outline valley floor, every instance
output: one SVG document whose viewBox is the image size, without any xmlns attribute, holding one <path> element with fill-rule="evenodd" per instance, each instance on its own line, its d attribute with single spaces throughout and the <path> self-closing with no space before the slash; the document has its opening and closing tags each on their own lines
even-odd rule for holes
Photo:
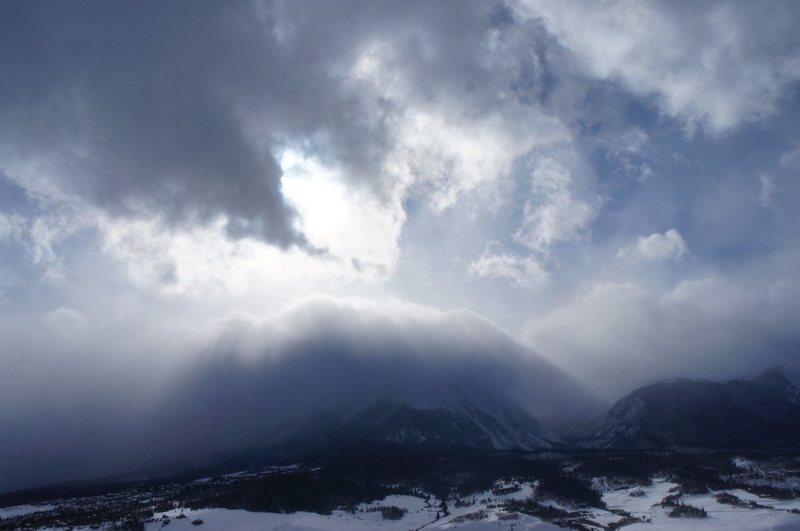
<svg viewBox="0 0 800 531">
<path fill-rule="evenodd" d="M 90 529 L 109 529 L 184 530 L 193 529 L 260 531 L 382 530 L 391 531 L 456 529 L 461 530 L 526 530 L 549 531 L 566 528 L 593 531 L 624 529 L 628 531 L 691 530 L 800 530 L 800 457 L 763 457 L 758 460 L 713 455 L 697 458 L 630 456 L 522 456 L 515 464 L 544 462 L 543 472 L 557 470 L 557 475 L 505 477 L 471 490 L 452 487 L 448 496 L 437 496 L 420 489 L 391 484 L 384 487 L 398 493 L 367 498 L 375 501 L 342 506 L 325 514 L 306 511 L 259 512 L 223 507 L 222 503 L 241 503 L 253 485 L 283 485 L 269 496 L 287 496 L 286 486 L 313 485 L 324 478 L 324 469 L 298 466 L 267 468 L 150 487 L 137 486 L 86 497 L 65 497 L 0 508 L 0 530 L 29 529 Z M 641 475 L 636 470 L 669 470 L 666 474 L 651 471 Z M 595 498 L 586 498 L 586 492 L 594 493 Z"/>
<path fill-rule="evenodd" d="M 186 519 L 175 519 L 182 511 L 176 510 L 166 513 L 171 519 L 170 529 L 199 529 L 190 522 L 194 519 L 202 519 L 207 529 L 252 531 L 273 530 L 279 531 L 370 530 L 378 529 L 389 531 L 456 529 L 464 531 L 475 530 L 531 530 L 544 531 L 557 530 L 562 528 L 533 516 L 521 514 L 510 515 L 498 507 L 498 502 L 510 499 L 524 499 L 532 494 L 532 489 L 528 487 L 516 493 L 498 497 L 488 491 L 475 495 L 476 503 L 469 506 L 450 509 L 451 514 L 437 519 L 438 503 L 425 501 L 414 496 L 390 496 L 381 501 L 378 505 L 400 507 L 408 511 L 401 520 L 385 520 L 379 511 L 368 511 L 377 504 L 367 504 L 360 506 L 355 514 L 343 511 L 335 511 L 330 515 L 302 512 L 290 514 L 258 513 L 240 510 L 206 509 L 186 512 Z M 727 491 L 745 502 L 751 501 L 763 507 L 735 507 L 721 503 L 716 498 L 716 491 L 701 495 L 683 496 L 683 503 L 706 510 L 707 518 L 677 518 L 669 516 L 670 509 L 657 505 L 678 485 L 657 477 L 652 486 L 642 488 L 643 496 L 630 496 L 631 488 L 606 491 L 602 496 L 609 510 L 593 509 L 585 510 L 585 529 L 601 530 L 622 522 L 622 517 L 613 511 L 624 511 L 642 521 L 624 526 L 625 531 L 670 531 L 678 529 L 707 530 L 800 530 L 800 514 L 789 512 L 793 509 L 800 511 L 800 500 L 785 501 L 756 496 L 741 490 Z M 543 503 L 569 511 L 578 510 L 551 500 Z M 162 529 L 162 521 L 155 521 L 145 525 L 148 530 Z"/>
</svg>

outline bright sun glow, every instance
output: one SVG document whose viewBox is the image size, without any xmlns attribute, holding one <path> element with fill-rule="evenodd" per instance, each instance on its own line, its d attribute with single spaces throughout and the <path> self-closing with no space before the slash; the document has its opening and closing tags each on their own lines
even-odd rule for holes
<svg viewBox="0 0 800 531">
<path fill-rule="evenodd" d="M 399 254 L 397 242 L 402 226 L 404 216 L 398 204 L 383 204 L 371 194 L 348 185 L 336 169 L 325 166 L 317 159 L 290 149 L 283 152 L 280 161 L 283 172 L 282 182 L 284 195 L 298 211 L 300 228 L 312 244 L 333 256 L 345 260 L 359 269 L 371 269 L 378 273 L 385 271 L 393 266 Z"/>
</svg>

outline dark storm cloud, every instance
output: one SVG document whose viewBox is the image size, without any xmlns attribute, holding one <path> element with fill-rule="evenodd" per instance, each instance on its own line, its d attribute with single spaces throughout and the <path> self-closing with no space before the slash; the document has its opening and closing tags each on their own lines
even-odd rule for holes
<svg viewBox="0 0 800 531">
<path fill-rule="evenodd" d="M 258 87 L 268 76 L 261 53 L 269 51 L 269 28 L 262 28 L 241 6 L 231 7 L 195 3 L 190 10 L 176 3 L 145 4 L 92 2 L 70 6 L 56 2 L 34 5 L 22 2 L 4 6 L 1 50 L 3 69 L 0 91 L 3 143 L 12 146 L 18 156 L 34 162 L 44 158 L 57 163 L 55 179 L 62 191 L 81 195 L 119 214 L 139 209 L 177 223 L 208 220 L 223 213 L 228 217 L 228 230 L 236 236 L 254 236 L 285 246 L 302 240 L 292 227 L 292 210 L 283 201 L 280 191 L 280 169 L 270 150 L 270 138 L 259 144 L 243 128 L 242 115 L 258 97 Z"/>
<path fill-rule="evenodd" d="M 350 179 L 370 183 L 378 192 L 381 162 L 392 137 L 386 121 L 399 110 L 391 99 L 360 94 L 348 78 L 355 56 L 376 37 L 390 43 L 395 64 L 423 96 L 447 95 L 486 93 L 494 81 L 480 61 L 480 37 L 487 28 L 510 23 L 501 8 L 477 4 L 453 6 L 422 4 L 412 11 L 403 3 L 351 3 L 346 6 L 321 3 L 173 2 L 141 3 L 130 2 L 36 3 L 17 2 L 4 5 L 0 22 L 0 150 L 22 166 L 42 168 L 37 172 L 62 193 L 75 194 L 116 214 L 156 215 L 176 226 L 206 221 L 226 216 L 228 233 L 234 237 L 253 236 L 284 247 L 305 241 L 294 227 L 295 214 L 280 192 L 281 169 L 276 159 L 283 146 L 300 144 L 343 166 Z"/>
<path fill-rule="evenodd" d="M 56 186 L 66 193 L 76 193 L 116 213 L 153 213 L 175 224 L 207 221 L 225 214 L 231 236 L 253 236 L 283 246 L 303 241 L 293 226 L 293 210 L 284 202 L 280 188 L 281 171 L 276 159 L 275 145 L 298 130 L 308 135 L 359 119 L 356 103 L 338 91 L 328 65 L 313 58 L 318 49 L 288 50 L 277 44 L 272 9 L 257 10 L 251 3 L 119 3 L 91 2 L 79 5 L 18 3 L 4 7 L 0 54 L 3 71 L 0 92 L 3 144 L 25 161 L 51 160 L 57 165 Z M 365 132 L 343 130 L 335 133 L 353 138 Z M 260 121 L 258 131 L 249 126 Z"/>
<path fill-rule="evenodd" d="M 310 300 L 263 323 L 230 321 L 213 347 L 196 354 L 175 373 L 167 360 L 155 361 L 142 357 L 127 364 L 106 354 L 114 345 L 96 343 L 78 355 L 53 344 L 48 357 L 58 350 L 60 359 L 48 363 L 71 367 L 68 372 L 40 367 L 25 374 L 26 386 L 40 389 L 40 394 L 20 400 L 11 381 L 0 394 L 0 416 L 4 428 L 0 434 L 0 491 L 60 479 L 108 474 L 161 461 L 183 461 L 210 452 L 233 449 L 277 440 L 321 412 L 347 416 L 381 398 L 399 399 L 421 407 L 432 407 L 447 383 L 457 384 L 472 394 L 479 387 L 518 402 L 545 423 L 574 418 L 598 406 L 573 380 L 482 319 L 465 311 L 448 314 L 413 307 L 375 306 L 324 298 Z M 22 356 L 25 348 L 17 344 L 15 350 Z M 31 350 L 40 351 L 44 345 L 40 342 Z"/>
</svg>

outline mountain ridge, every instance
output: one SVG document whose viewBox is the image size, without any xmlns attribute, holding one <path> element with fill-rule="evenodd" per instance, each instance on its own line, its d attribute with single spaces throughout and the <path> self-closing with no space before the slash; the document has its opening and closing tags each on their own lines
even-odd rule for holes
<svg viewBox="0 0 800 531">
<path fill-rule="evenodd" d="M 615 403 L 608 412 L 602 426 L 579 446 L 604 449 L 645 449 L 693 446 L 714 448 L 800 447 L 800 399 L 800 375 L 787 367 L 774 367 L 753 375 L 721 382 L 696 379 L 674 379 L 661 381 L 638 388 Z"/>
<path fill-rule="evenodd" d="M 273 447 L 295 447 L 314 446 L 321 451 L 326 446 L 339 446 L 357 444 L 371 444 L 424 445 L 471 449 L 498 450 L 530 450 L 554 447 L 561 442 L 557 436 L 541 426 L 538 421 L 520 406 L 505 398 L 479 387 L 471 388 L 469 394 L 456 384 L 448 383 L 441 387 L 435 399 L 422 404 L 395 398 L 382 398 L 346 417 L 326 416 L 323 420 L 316 416 L 279 442 Z M 309 439 L 316 439 L 315 445 Z"/>
</svg>

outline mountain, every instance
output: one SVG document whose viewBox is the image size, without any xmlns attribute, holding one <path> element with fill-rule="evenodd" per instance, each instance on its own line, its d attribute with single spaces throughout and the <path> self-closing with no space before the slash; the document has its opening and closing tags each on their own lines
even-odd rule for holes
<svg viewBox="0 0 800 531">
<path fill-rule="evenodd" d="M 603 425 L 584 446 L 599 448 L 638 449 L 677 447 L 732 448 L 777 448 L 800 447 L 800 375 L 786 368 L 779 367 L 745 378 L 722 382 L 682 379 L 663 381 L 640 388 L 618 401 L 610 410 Z"/>
<path fill-rule="evenodd" d="M 519 406 L 504 398 L 480 388 L 471 388 L 469 394 L 455 384 L 446 384 L 432 399 L 429 395 L 422 403 L 392 399 L 381 399 L 341 421 L 334 427 L 334 416 L 329 417 L 327 434 L 320 433 L 320 418 L 313 419 L 309 425 L 303 425 L 277 447 L 310 447 L 316 443 L 318 451 L 325 446 L 341 446 L 375 444 L 387 444 L 446 447 L 468 449 L 495 449 L 499 450 L 551 448 L 559 439 L 541 426 L 536 420 Z"/>
<path fill-rule="evenodd" d="M 468 394 L 456 385 L 449 385 L 439 404 L 433 407 L 419 408 L 406 404 L 383 400 L 361 411 L 342 426 L 338 434 L 339 440 L 404 444 L 446 446 L 481 449 L 523 449 L 550 448 L 557 439 L 554 435 L 542 428 L 537 421 L 517 405 L 483 390 L 474 389 Z"/>
<path fill-rule="evenodd" d="M 786 400 L 796 405 L 800 405 L 800 370 L 794 367 L 790 368 L 785 366 L 775 367 L 748 377 L 745 380 L 773 388 L 778 393 Z"/>
</svg>

